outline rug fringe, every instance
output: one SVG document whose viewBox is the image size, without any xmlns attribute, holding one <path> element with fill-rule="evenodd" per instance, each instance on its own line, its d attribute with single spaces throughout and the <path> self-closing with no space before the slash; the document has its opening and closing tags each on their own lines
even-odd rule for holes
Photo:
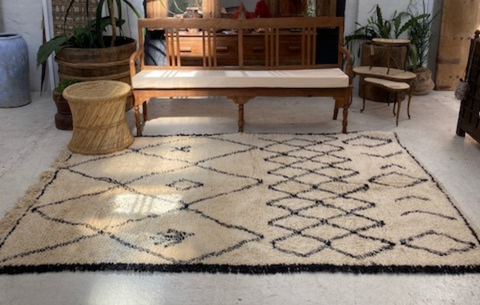
<svg viewBox="0 0 480 305">
<path fill-rule="evenodd" d="M 277 264 L 275 265 L 246 265 L 194 264 L 190 265 L 186 264 L 176 264 L 168 265 L 109 263 L 103 263 L 101 264 L 62 264 L 40 265 L 20 265 L 0 267 L 0 274 L 21 274 L 36 273 L 38 274 L 56 272 L 83 272 L 118 271 L 123 272 L 128 271 L 141 273 L 145 272 L 152 273 L 194 273 L 217 274 L 238 274 L 255 276 L 259 276 L 279 274 L 301 274 L 322 272 L 327 273 L 342 273 L 358 275 L 361 274 L 402 274 L 447 275 L 480 274 L 480 266 L 475 265 L 457 266 L 450 266 L 394 265 L 342 265 L 320 264 L 292 265 Z"/>
<path fill-rule="evenodd" d="M 26 194 L 18 200 L 14 207 L 5 213 L 3 219 L 0 219 L 0 241 L 3 241 L 6 236 L 18 223 L 22 217 L 36 202 L 38 196 L 47 183 L 54 177 L 56 170 L 62 166 L 65 166 L 67 161 L 72 154 L 68 148 L 64 148 L 55 160 L 50 167 L 51 169 L 46 171 L 41 174 L 37 182 L 32 186 L 28 188 Z"/>
<path fill-rule="evenodd" d="M 476 223 L 466 215 L 460 205 L 449 193 L 446 187 L 423 165 L 423 163 L 418 160 L 401 142 L 399 138 L 397 133 L 393 133 L 398 143 L 408 154 L 430 177 L 432 181 L 436 184 L 437 188 L 445 195 L 451 204 L 453 208 L 457 211 L 459 215 L 463 220 L 474 236 L 480 245 L 480 228 L 472 224 Z"/>
<path fill-rule="evenodd" d="M 54 175 L 54 171 L 44 171 L 41 175 L 37 183 L 36 183 L 28 189 L 25 195 L 21 198 L 19 200 L 12 209 L 5 213 L 4 218 L 0 220 L 0 239 L 3 240 L 5 236 L 18 222 L 27 210 L 34 205 L 37 200 L 37 196 L 45 185 L 47 183 L 52 179 Z"/>
<path fill-rule="evenodd" d="M 59 169 L 57 168 L 68 166 L 68 161 L 70 157 L 71 157 L 73 153 L 67 148 L 64 148 L 59 154 L 53 163 L 52 162 L 51 168 L 52 168 Z"/>
</svg>

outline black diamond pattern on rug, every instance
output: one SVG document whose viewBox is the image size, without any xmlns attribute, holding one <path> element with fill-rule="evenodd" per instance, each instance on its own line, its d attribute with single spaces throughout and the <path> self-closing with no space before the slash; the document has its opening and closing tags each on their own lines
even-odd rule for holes
<svg viewBox="0 0 480 305">
<path fill-rule="evenodd" d="M 406 246 L 415 249 L 423 250 L 440 256 L 444 256 L 449 255 L 456 252 L 465 252 L 475 248 L 476 246 L 474 243 L 461 240 L 450 236 L 446 234 L 441 233 L 431 230 L 432 231 L 425 232 L 416 236 L 411 237 L 405 240 L 401 240 L 401 243 Z"/>
</svg>

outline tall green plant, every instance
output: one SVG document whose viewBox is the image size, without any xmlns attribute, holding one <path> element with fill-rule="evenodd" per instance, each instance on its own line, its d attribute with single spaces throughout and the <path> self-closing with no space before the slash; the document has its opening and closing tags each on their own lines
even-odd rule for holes
<svg viewBox="0 0 480 305">
<path fill-rule="evenodd" d="M 118 20 L 122 21 L 122 3 L 124 4 L 134 12 L 138 18 L 142 18 L 140 14 L 134 6 L 127 0 L 99 0 L 98 3 L 96 13 L 96 21 L 97 31 L 99 34 L 102 30 L 102 26 L 101 23 L 104 18 L 102 16 L 104 3 L 107 2 L 107 7 L 108 13 L 107 18 L 109 18 L 112 31 L 112 37 L 111 46 L 115 46 L 114 45 L 117 35 L 117 26 L 121 33 L 122 31 L 121 24 L 117 24 L 116 19 L 117 11 L 118 13 Z M 105 42 L 102 35 L 100 35 L 100 42 L 103 48 L 105 46 Z M 88 0 L 85 2 L 88 3 Z"/>
<path fill-rule="evenodd" d="M 409 36 L 413 48 L 409 55 L 413 69 L 420 67 L 425 66 L 428 60 L 428 51 L 431 45 L 433 37 L 432 24 L 435 19 L 439 14 L 439 12 L 435 13 L 433 16 L 427 12 L 427 5 L 425 0 L 421 0 L 421 12 L 419 12 L 418 7 L 420 1 L 413 1 L 411 0 L 408 7 L 408 12 L 412 17 L 419 16 L 423 18 L 416 18 L 409 30 Z"/>
</svg>

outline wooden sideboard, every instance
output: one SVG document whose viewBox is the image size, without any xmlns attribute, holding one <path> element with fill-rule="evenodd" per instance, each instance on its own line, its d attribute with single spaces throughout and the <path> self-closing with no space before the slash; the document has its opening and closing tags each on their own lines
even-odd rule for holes
<svg viewBox="0 0 480 305">
<path fill-rule="evenodd" d="M 251 66 L 264 66 L 266 62 L 271 56 L 267 56 L 265 48 L 264 33 L 259 32 L 244 33 L 243 50 L 245 64 Z M 182 65 L 187 66 L 201 66 L 203 59 L 203 41 L 201 35 L 185 32 L 181 34 L 180 52 Z M 301 34 L 294 32 L 284 31 L 280 34 L 279 45 L 279 50 L 280 64 L 285 65 L 296 65 L 301 64 Z M 216 42 L 216 49 L 218 64 L 222 66 L 238 65 L 238 37 L 236 33 L 217 33 Z"/>
<path fill-rule="evenodd" d="M 290 11 L 292 6 L 287 3 L 294 4 L 301 2 L 300 6 L 304 7 L 306 0 L 265 0 L 274 17 L 280 17 L 293 16 L 294 12 Z M 145 0 L 146 16 L 149 18 L 166 17 L 170 14 L 167 13 L 167 5 L 162 1 L 174 1 L 172 0 L 165 0 L 161 1 L 155 0 Z M 338 0 L 314 0 L 315 6 L 315 16 L 336 16 L 337 4 Z M 217 18 L 221 17 L 221 0 L 202 0 L 202 10 L 204 14 L 204 18 Z M 298 11 L 298 9 L 294 9 L 298 16 L 303 16 L 305 12 Z M 239 0 L 238 5 L 243 1 Z"/>
</svg>

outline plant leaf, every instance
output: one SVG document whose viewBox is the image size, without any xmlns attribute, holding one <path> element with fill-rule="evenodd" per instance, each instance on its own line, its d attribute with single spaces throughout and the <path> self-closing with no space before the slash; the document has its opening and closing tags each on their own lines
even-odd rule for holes
<svg viewBox="0 0 480 305">
<path fill-rule="evenodd" d="M 64 33 L 66 36 L 66 26 L 67 18 L 73 5 L 75 0 L 71 0 L 71 2 L 70 2 L 65 14 L 64 18 L 63 27 Z"/>
<path fill-rule="evenodd" d="M 55 37 L 44 44 L 40 46 L 40 47 L 37 53 L 37 67 L 38 67 L 47 60 L 50 55 L 55 52 L 55 53 L 60 51 L 62 49 L 67 46 L 67 44 L 68 38 L 64 35 L 59 36 Z"/>
<path fill-rule="evenodd" d="M 415 16 L 413 17 L 404 24 L 400 29 L 398 35 L 399 36 L 413 26 L 415 23 L 424 18 L 427 18 L 431 15 L 427 14 L 420 14 L 422 15 Z"/>
<path fill-rule="evenodd" d="M 101 28 L 102 20 L 102 13 L 103 9 L 102 9 L 105 2 L 105 0 L 99 0 L 98 2 L 96 14 L 96 20 L 95 22 L 96 26 L 96 30 L 98 34 L 98 38 L 100 43 L 100 45 L 103 49 L 105 47 L 105 43 L 103 39 L 103 35 L 102 34 L 103 32 Z"/>
<path fill-rule="evenodd" d="M 141 18 L 141 15 L 137 9 L 127 0 L 122 0 L 126 5 L 130 7 L 135 14 L 136 14 L 137 18 Z"/>
</svg>

